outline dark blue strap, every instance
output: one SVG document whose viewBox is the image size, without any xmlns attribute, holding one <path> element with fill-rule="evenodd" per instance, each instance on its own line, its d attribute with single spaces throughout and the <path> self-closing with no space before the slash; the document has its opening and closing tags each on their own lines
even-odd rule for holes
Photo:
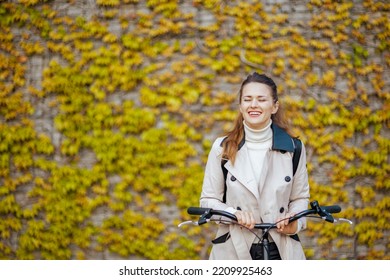
<svg viewBox="0 0 390 280">
<path fill-rule="evenodd" d="M 302 144 L 300 140 L 297 138 L 293 138 L 294 144 L 295 147 L 294 147 L 293 162 L 293 176 L 295 175 L 299 162 L 300 157 L 302 148 Z"/>
</svg>

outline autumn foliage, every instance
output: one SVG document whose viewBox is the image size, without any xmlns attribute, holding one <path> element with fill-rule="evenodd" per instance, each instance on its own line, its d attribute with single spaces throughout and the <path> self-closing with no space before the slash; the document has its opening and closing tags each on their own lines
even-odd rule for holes
<svg viewBox="0 0 390 280">
<path fill-rule="evenodd" d="M 241 80 L 250 72 L 257 71 L 272 76 L 278 85 L 282 105 L 297 134 L 306 144 L 312 198 L 325 205 L 338 204 L 344 208 L 340 217 L 350 218 L 355 224 L 329 224 L 310 220 L 308 229 L 301 238 L 309 259 L 389 259 L 390 177 L 389 153 L 390 87 L 390 5 L 382 1 L 339 1 L 333 0 L 281 1 L 266 5 L 259 1 L 196 0 L 191 1 L 159 0 L 113 0 L 77 1 L 20 0 L 0 1 L 0 259 L 206 259 L 212 236 L 210 228 L 191 227 L 177 228 L 178 223 L 189 218 L 185 208 L 198 204 L 205 161 L 212 141 L 228 129 L 237 112 L 237 93 Z"/>
</svg>

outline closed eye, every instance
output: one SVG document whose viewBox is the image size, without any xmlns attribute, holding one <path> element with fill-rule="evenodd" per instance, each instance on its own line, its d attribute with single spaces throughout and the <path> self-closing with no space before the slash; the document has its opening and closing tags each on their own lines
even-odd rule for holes
<svg viewBox="0 0 390 280">
<path fill-rule="evenodd" d="M 261 102 L 265 102 L 268 100 L 264 98 L 258 98 L 257 101 Z M 243 101 L 246 102 L 250 102 L 253 100 L 251 99 L 247 98 L 249 99 L 244 98 Z"/>
</svg>

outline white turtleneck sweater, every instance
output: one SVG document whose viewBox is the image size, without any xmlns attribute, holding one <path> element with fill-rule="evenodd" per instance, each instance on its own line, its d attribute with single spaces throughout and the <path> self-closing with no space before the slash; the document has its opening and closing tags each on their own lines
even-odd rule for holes
<svg viewBox="0 0 390 280">
<path fill-rule="evenodd" d="M 245 141 L 249 152 L 249 156 L 255 179 L 258 186 L 260 182 L 260 175 L 263 165 L 266 152 L 271 148 L 272 144 L 272 139 L 273 133 L 271 128 L 272 120 L 265 128 L 258 130 L 251 129 L 244 121 Z"/>
</svg>

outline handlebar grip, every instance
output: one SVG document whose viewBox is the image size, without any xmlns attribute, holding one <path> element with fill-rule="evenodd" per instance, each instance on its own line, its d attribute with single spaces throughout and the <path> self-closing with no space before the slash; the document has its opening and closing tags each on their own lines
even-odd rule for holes
<svg viewBox="0 0 390 280">
<path fill-rule="evenodd" d="M 341 207 L 337 205 L 334 205 L 330 206 L 321 206 L 321 208 L 329 213 L 337 213 L 341 212 Z"/>
<path fill-rule="evenodd" d="M 210 208 L 194 207 L 190 207 L 187 209 L 187 213 L 193 215 L 202 215 L 206 212 L 207 212 L 211 210 Z"/>
</svg>

